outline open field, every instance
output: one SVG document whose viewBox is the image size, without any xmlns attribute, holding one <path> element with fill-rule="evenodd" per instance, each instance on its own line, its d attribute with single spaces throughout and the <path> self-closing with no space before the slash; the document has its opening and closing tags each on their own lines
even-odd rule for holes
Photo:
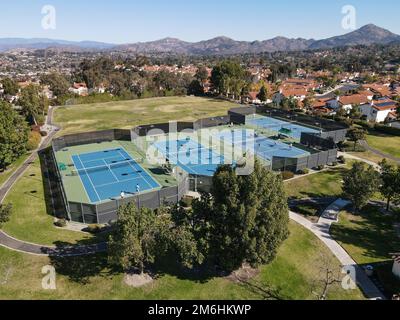
<svg viewBox="0 0 400 320">
<path fill-rule="evenodd" d="M 372 133 L 368 134 L 366 139 L 369 146 L 382 152 L 391 155 L 395 157 L 400 158 L 400 137 L 396 136 L 387 135 L 379 133 L 374 132 L 372 135 Z"/>
<path fill-rule="evenodd" d="M 169 97 L 167 98 L 154 98 L 138 100 L 112 102 L 108 103 L 83 105 L 63 107 L 58 108 L 55 112 L 54 121 L 63 128 L 61 134 L 65 134 L 106 129 L 117 128 L 130 128 L 141 124 L 162 123 L 174 120 L 189 121 L 220 115 L 226 115 L 228 110 L 239 105 L 221 100 L 210 99 L 194 97 Z"/>
<path fill-rule="evenodd" d="M 379 211 L 376 207 L 368 206 L 359 215 L 355 215 L 347 211 L 342 211 L 340 215 L 340 222 L 332 226 L 331 234 L 358 264 L 365 265 L 374 265 L 378 278 L 385 288 L 386 292 L 389 296 L 400 292 L 400 280 L 396 279 L 392 273 L 393 262 L 390 253 L 397 252 L 400 247 L 400 238 L 394 228 L 395 218 L 391 215 L 386 215 Z"/>
<path fill-rule="evenodd" d="M 34 163 L 16 183 L 5 200 L 5 203 L 10 203 L 13 207 L 13 213 L 9 222 L 4 225 L 3 230 L 12 236 L 25 241 L 46 245 L 52 245 L 59 241 L 73 244 L 78 241 L 89 240 L 91 236 L 81 233 L 58 229 L 53 225 L 54 219 L 50 210 L 45 201 L 45 187 L 43 183 L 40 162 L 38 158 Z"/>
<path fill-rule="evenodd" d="M 10 274 L 4 284 L 0 285 L 0 299 L 7 299 L 147 299 L 262 299 L 263 297 L 255 292 L 251 286 L 245 286 L 224 278 L 201 279 L 179 273 L 164 272 L 154 283 L 142 288 L 137 289 L 127 287 L 123 282 L 123 275 L 119 273 L 114 273 L 107 268 L 105 256 L 101 255 L 79 258 L 61 259 L 29 256 L 13 252 L 0 248 L 0 280 L 4 280 L 5 274 Z M 260 275 L 255 279 L 256 283 L 264 288 L 279 288 L 279 298 L 292 299 L 315 299 L 312 293 L 312 286 L 323 276 L 319 269 L 323 267 L 321 257 L 326 257 L 334 266 L 338 267 L 339 263 L 322 243 L 308 231 L 291 222 L 290 226 L 291 236 L 280 249 L 277 259 L 270 265 L 262 267 Z M 41 271 L 42 267 L 49 264 L 55 265 L 57 273 L 57 291 L 46 291 L 41 289 Z M 336 285 L 330 290 L 329 299 L 364 299 L 359 290 L 345 291 Z M 321 290 L 321 284 L 316 286 Z"/>
</svg>

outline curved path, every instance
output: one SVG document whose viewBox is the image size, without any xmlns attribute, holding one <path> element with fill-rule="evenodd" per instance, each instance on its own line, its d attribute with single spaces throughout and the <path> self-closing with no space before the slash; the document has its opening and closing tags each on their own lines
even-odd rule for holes
<svg viewBox="0 0 400 320">
<path fill-rule="evenodd" d="M 360 145 L 364 147 L 367 150 L 377 155 L 382 157 L 393 161 L 399 164 L 400 164 L 400 158 L 398 158 L 389 154 L 385 153 L 381 151 L 371 147 L 365 140 L 361 140 L 363 141 L 360 141 Z"/>
<path fill-rule="evenodd" d="M 103 252 L 107 250 L 107 244 L 103 243 L 91 245 L 64 246 L 62 247 L 44 246 L 19 240 L 12 237 L 0 229 L 0 246 L 16 251 L 34 255 L 49 256 L 79 256 Z M 38 149 L 32 152 L 32 153 L 25 161 L 9 178 L 0 188 L 0 204 L 2 203 L 13 186 L 38 157 L 38 153 L 44 148 L 46 148 L 53 138 L 57 133 L 59 129 L 58 127 L 54 126 L 52 122 L 53 112 L 55 108 L 54 107 L 49 109 L 46 125 L 49 129 L 49 133 L 47 137 L 43 139 Z"/>
<path fill-rule="evenodd" d="M 335 221 L 329 219 L 321 218 L 318 223 L 313 223 L 302 216 L 293 212 L 290 212 L 290 219 L 296 222 L 310 231 L 323 242 L 338 259 L 342 266 L 350 267 L 354 268 L 355 272 L 356 282 L 365 295 L 367 297 L 371 299 L 380 299 L 385 300 L 386 298 L 383 294 L 368 277 L 362 267 L 359 266 L 343 248 L 342 246 L 333 239 L 330 233 L 331 224 Z M 336 210 L 338 215 L 340 210 L 344 205 L 344 201 L 337 201 L 325 210 L 331 214 L 332 214 L 332 210 Z"/>
</svg>

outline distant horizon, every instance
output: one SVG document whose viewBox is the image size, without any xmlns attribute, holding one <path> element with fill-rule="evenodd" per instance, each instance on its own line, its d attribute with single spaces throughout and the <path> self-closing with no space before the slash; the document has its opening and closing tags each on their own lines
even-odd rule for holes
<svg viewBox="0 0 400 320">
<path fill-rule="evenodd" d="M 282 35 L 277 35 L 270 38 L 251 40 L 241 40 L 226 36 L 221 34 L 222 35 L 211 37 L 213 38 L 204 39 L 196 41 L 190 41 L 173 36 L 167 36 L 162 38 L 144 41 L 139 41 L 135 42 L 133 41 L 121 43 L 114 43 L 96 40 L 89 39 L 81 40 L 75 40 L 55 38 L 39 37 L 1 37 L 0 35 L 0 40 L 10 40 L 14 39 L 29 40 L 48 40 L 56 42 L 59 41 L 66 42 L 81 43 L 90 42 L 99 43 L 103 43 L 109 45 L 113 45 L 117 46 L 127 44 L 143 43 L 152 42 L 168 39 L 174 39 L 189 43 L 193 43 L 210 40 L 223 37 L 231 39 L 236 41 L 251 42 L 262 41 L 274 39 L 280 37 L 290 39 L 296 39 L 315 40 L 315 41 L 327 39 L 328 38 L 314 38 L 316 37 L 310 38 L 300 37 L 292 38 Z M 376 24 L 372 23 L 367 23 L 366 25 L 360 26 L 355 30 L 348 30 L 345 34 L 350 33 L 364 27 L 368 25 L 374 25 L 381 28 L 386 29 Z M 387 30 L 397 34 L 391 30 L 387 29 Z"/>
<path fill-rule="evenodd" d="M 400 35 L 400 23 L 396 17 L 400 4 L 395 0 L 382 0 L 378 3 L 371 0 L 339 0 L 327 3 L 315 0 L 310 0 L 300 3 L 284 0 L 278 2 L 266 0 L 247 0 L 246 2 L 222 0 L 217 2 L 210 0 L 205 0 L 200 3 L 181 0 L 171 0 L 167 2 L 160 0 L 153 0 L 149 2 L 115 0 L 112 4 L 105 0 L 99 0 L 95 3 L 72 0 L 67 2 L 60 0 L 21 0 L 17 2 L 5 2 L 0 13 L 0 38 L 22 38 L 26 39 L 39 38 L 77 42 L 92 41 L 118 45 L 122 44 L 155 41 L 166 38 L 176 38 L 186 42 L 197 42 L 225 36 L 238 41 L 261 41 L 278 37 L 293 39 L 301 38 L 318 40 L 348 33 L 354 30 L 343 28 L 341 24 L 344 15 L 341 11 L 345 5 L 352 5 L 356 10 L 356 18 L 355 29 L 371 23 Z M 56 27 L 47 29 L 42 28 L 42 20 L 45 14 L 40 11 L 48 4 L 56 9 Z M 391 8 L 383 15 L 376 15 L 383 8 Z"/>
</svg>

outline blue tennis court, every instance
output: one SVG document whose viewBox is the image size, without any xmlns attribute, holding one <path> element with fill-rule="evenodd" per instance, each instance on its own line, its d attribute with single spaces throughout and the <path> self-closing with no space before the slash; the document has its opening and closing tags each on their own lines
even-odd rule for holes
<svg viewBox="0 0 400 320">
<path fill-rule="evenodd" d="M 218 133 L 215 138 L 219 139 L 226 143 L 233 145 L 242 149 L 243 153 L 251 153 L 266 160 L 271 161 L 274 156 L 276 157 L 295 158 L 309 155 L 311 153 L 295 147 L 291 145 L 265 137 L 261 135 L 257 135 L 254 130 L 246 129 L 234 129 L 232 130 L 224 130 Z"/>
<path fill-rule="evenodd" d="M 255 115 L 246 117 L 246 124 L 260 128 L 268 129 L 277 133 L 277 134 L 283 129 L 289 130 L 285 134 L 295 139 L 300 139 L 302 133 L 320 133 L 320 131 L 316 129 L 311 128 L 297 124 L 277 119 L 271 117 L 261 116 L 253 116 Z"/>
<path fill-rule="evenodd" d="M 158 188 L 161 186 L 122 148 L 115 149 L 77 155 L 73 155 L 72 158 L 76 171 L 75 173 L 79 175 L 83 185 L 91 202 L 94 203 L 119 197 L 123 194 L 128 196 Z"/>
<path fill-rule="evenodd" d="M 205 147 L 189 138 L 182 140 L 175 140 L 161 141 L 154 144 L 157 150 L 168 160 L 170 164 L 177 165 L 190 174 L 194 175 L 213 176 L 219 166 L 225 162 L 224 157 L 218 154 L 211 149 Z"/>
</svg>

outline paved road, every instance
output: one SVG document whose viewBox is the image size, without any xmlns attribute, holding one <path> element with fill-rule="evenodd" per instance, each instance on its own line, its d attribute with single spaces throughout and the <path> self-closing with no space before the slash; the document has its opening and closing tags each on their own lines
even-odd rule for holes
<svg viewBox="0 0 400 320">
<path fill-rule="evenodd" d="M 385 300 L 386 298 L 383 294 L 368 277 L 365 272 L 350 256 L 331 236 L 330 231 L 331 226 L 334 221 L 329 219 L 321 218 L 318 223 L 315 224 L 300 215 L 290 211 L 290 218 L 312 232 L 315 235 L 324 243 L 337 258 L 340 262 L 342 266 L 351 267 L 355 268 L 356 282 L 365 295 L 367 297 L 371 299 L 380 299 Z M 332 210 L 336 210 L 338 215 L 340 210 L 348 203 L 343 201 L 342 201 L 338 201 L 327 208 L 327 212 L 324 212 L 323 215 L 328 212 L 332 214 Z"/>
<path fill-rule="evenodd" d="M 4 231 L 0 230 L 0 245 L 9 249 L 12 250 L 34 255 L 50 256 L 76 256 L 92 254 L 106 251 L 107 247 L 106 243 L 102 243 L 93 245 L 81 246 L 68 246 L 60 247 L 44 246 L 30 243 L 16 239 L 8 235 Z M 51 131 L 45 139 L 43 139 L 38 149 L 33 152 L 28 158 L 10 177 L 1 187 L 0 192 L 0 203 L 2 203 L 13 186 L 38 157 L 38 153 L 44 148 L 46 148 L 58 131 L 58 128 L 52 124 L 52 117 L 54 108 L 50 108 L 46 122 L 46 124 Z"/>
<path fill-rule="evenodd" d="M 400 158 L 395 157 L 389 154 L 382 152 L 379 150 L 375 149 L 370 146 L 369 145 L 365 140 L 361 141 L 360 142 L 360 143 L 364 148 L 373 153 L 382 157 L 393 161 L 399 164 L 400 164 Z"/>
</svg>

